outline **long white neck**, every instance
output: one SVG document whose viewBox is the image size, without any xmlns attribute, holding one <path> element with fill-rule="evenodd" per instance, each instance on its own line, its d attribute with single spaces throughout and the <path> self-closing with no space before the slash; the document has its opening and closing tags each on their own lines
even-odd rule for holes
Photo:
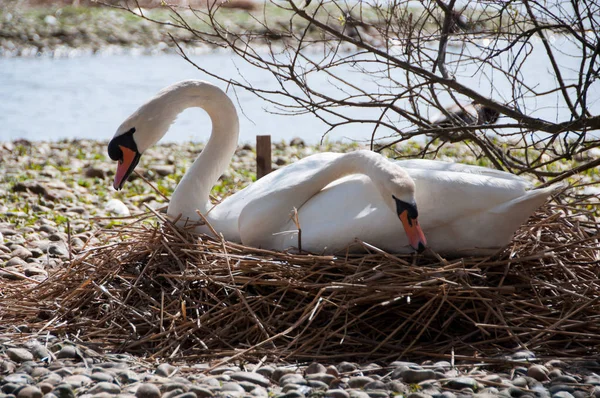
<svg viewBox="0 0 600 398">
<path fill-rule="evenodd" d="M 406 172 L 399 166 L 389 161 L 379 154 L 370 151 L 362 150 L 341 155 L 331 154 L 325 162 L 321 156 L 319 161 L 308 158 L 300 161 L 291 168 L 289 173 L 284 172 L 273 175 L 267 175 L 262 185 L 267 191 L 271 185 L 282 186 L 280 179 L 286 179 L 285 187 L 262 197 L 260 201 L 252 202 L 244 208 L 240 222 L 240 227 L 252 226 L 252 231 L 240 231 L 243 236 L 263 236 L 278 230 L 289 222 L 291 212 L 294 207 L 298 209 L 329 184 L 345 176 L 353 174 L 362 174 L 367 175 L 378 189 L 385 203 L 393 210 L 395 205 L 392 196 L 394 192 L 399 199 L 410 201 L 414 198 L 414 182 Z M 341 206 L 347 198 L 340 198 Z M 252 245 L 254 241 L 243 242 Z M 391 187 L 395 187 L 396 191 L 392 191 Z"/>
<path fill-rule="evenodd" d="M 161 116 L 157 119 L 168 119 L 169 124 L 184 110 L 191 107 L 198 107 L 204 109 L 208 114 L 212 123 L 212 130 L 210 138 L 203 150 L 186 173 L 172 194 L 167 213 L 174 218 L 181 214 L 183 221 L 187 218 L 198 220 L 197 210 L 205 214 L 211 206 L 209 198 L 210 191 L 228 166 L 236 150 L 239 133 L 239 121 L 234 104 L 222 90 L 215 86 L 205 82 L 192 80 L 179 83 L 162 92 L 157 96 L 165 107 L 161 110 L 155 110 Z"/>
</svg>

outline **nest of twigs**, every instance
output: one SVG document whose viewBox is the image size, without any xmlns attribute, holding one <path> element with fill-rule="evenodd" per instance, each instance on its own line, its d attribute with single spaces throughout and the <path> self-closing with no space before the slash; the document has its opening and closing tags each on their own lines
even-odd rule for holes
<svg viewBox="0 0 600 398">
<path fill-rule="evenodd" d="M 433 256 L 391 255 L 365 245 L 368 254 L 357 256 L 318 256 L 261 250 L 204 236 L 195 236 L 179 229 L 155 213 L 153 225 L 138 221 L 102 232 L 110 245 L 87 249 L 43 283 L 27 290 L 22 282 L 5 286 L 7 296 L 0 312 L 4 324 L 27 324 L 33 330 L 68 334 L 82 342 L 108 349 L 159 356 L 183 356 L 189 359 L 230 356 L 243 359 L 270 357 L 274 359 L 347 359 L 366 360 L 449 356 L 468 358 L 496 356 L 514 349 L 529 349 L 541 355 L 572 357 L 596 353 L 600 344 L 600 256 L 598 226 L 593 216 L 555 204 L 542 208 L 518 231 L 512 244 L 494 257 L 447 260 Z"/>
</svg>

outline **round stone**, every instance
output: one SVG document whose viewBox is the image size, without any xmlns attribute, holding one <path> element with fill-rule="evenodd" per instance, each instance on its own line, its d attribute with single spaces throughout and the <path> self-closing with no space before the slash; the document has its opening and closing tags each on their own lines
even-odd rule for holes
<svg viewBox="0 0 600 398">
<path fill-rule="evenodd" d="M 193 385 L 190 389 L 191 392 L 195 393 L 198 398 L 207 398 L 212 397 L 214 396 L 213 392 L 209 389 L 205 387 L 197 385 Z"/>
<path fill-rule="evenodd" d="M 76 375 L 71 375 L 64 378 L 63 382 L 69 385 L 73 388 L 77 388 L 81 387 L 86 386 L 92 383 L 92 380 L 87 376 L 80 374 L 74 374 Z"/>
<path fill-rule="evenodd" d="M 231 379 L 238 381 L 245 381 L 257 385 L 264 387 L 269 387 L 270 381 L 265 377 L 260 374 L 256 373 L 248 372 L 235 372 L 230 375 Z"/>
<path fill-rule="evenodd" d="M 554 393 L 552 396 L 552 398 L 574 398 L 574 396 L 570 393 L 566 391 L 561 391 Z"/>
<path fill-rule="evenodd" d="M 138 398 L 160 398 L 161 394 L 160 390 L 156 385 L 148 383 L 142 383 L 137 389 L 135 395 Z"/>
<path fill-rule="evenodd" d="M 55 387 L 51 384 L 43 382 L 37 384 L 38 387 L 42 392 L 44 394 L 50 393 L 54 388 Z"/>
<path fill-rule="evenodd" d="M 27 361 L 32 361 L 34 358 L 33 354 L 28 350 L 23 348 L 11 348 L 7 350 L 6 349 L 6 354 L 9 358 L 15 362 L 20 363 Z"/>
<path fill-rule="evenodd" d="M 26 384 L 28 385 L 35 384 L 33 378 L 27 374 L 23 373 L 15 373 L 5 376 L 4 375 L 3 383 L 12 383 L 21 385 Z"/>
<path fill-rule="evenodd" d="M 237 383 L 231 382 L 227 382 L 222 385 L 221 390 L 223 391 L 234 392 L 245 393 L 245 389 Z"/>
<path fill-rule="evenodd" d="M 43 393 L 38 387 L 34 386 L 27 386 L 21 389 L 20 389 L 17 395 L 17 398 L 42 398 L 43 394 Z"/>
<path fill-rule="evenodd" d="M 350 394 L 349 393 L 342 389 L 333 389 L 325 391 L 325 395 L 326 397 L 337 398 L 350 398 Z"/>
<path fill-rule="evenodd" d="M 408 368 L 400 372 L 400 378 L 405 382 L 410 384 L 414 384 L 419 383 L 425 380 L 436 379 L 434 370 L 417 370 Z"/>
<path fill-rule="evenodd" d="M 355 377 L 351 377 L 348 381 L 348 386 L 351 388 L 362 388 L 369 383 L 373 382 L 375 380 L 370 377 L 366 376 L 357 376 Z"/>
<path fill-rule="evenodd" d="M 59 398 L 75 398 L 75 395 L 70 385 L 66 384 L 63 384 L 56 386 L 52 392 L 52 394 L 56 395 Z"/>
<path fill-rule="evenodd" d="M 91 394 L 105 393 L 112 394 L 118 394 L 121 392 L 121 388 L 116 384 L 108 382 L 99 382 L 91 388 L 88 392 Z"/>
<path fill-rule="evenodd" d="M 165 363 L 159 365 L 156 370 L 156 374 L 159 376 L 166 377 L 170 377 L 174 375 L 177 372 L 178 368 L 169 364 Z"/>
<path fill-rule="evenodd" d="M 76 347 L 75 347 L 71 345 L 67 345 L 63 347 L 62 347 L 58 353 L 56 354 L 56 358 L 61 359 L 71 359 L 78 358 L 78 353 Z"/>
<path fill-rule="evenodd" d="M 304 373 L 308 375 L 309 374 L 311 374 L 326 373 L 327 369 L 324 365 L 315 362 L 311 364 L 306 368 Z"/>
</svg>

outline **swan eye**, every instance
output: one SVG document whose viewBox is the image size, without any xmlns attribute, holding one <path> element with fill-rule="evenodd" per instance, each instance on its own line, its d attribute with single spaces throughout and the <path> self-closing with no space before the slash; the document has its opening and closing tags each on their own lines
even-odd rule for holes
<svg viewBox="0 0 600 398">
<path fill-rule="evenodd" d="M 418 216 L 418 212 L 416 204 L 412 203 L 412 204 L 401 200 L 392 195 L 392 196 L 396 203 L 396 208 L 398 216 L 399 215 L 403 213 L 405 211 L 407 211 L 408 218 L 409 220 L 413 220 L 417 218 Z"/>
<path fill-rule="evenodd" d="M 108 153 L 110 158 L 115 161 L 123 161 L 123 155 L 122 151 L 120 147 L 123 146 L 129 148 L 137 153 L 137 146 L 133 137 L 136 130 L 135 128 L 132 128 L 125 133 L 115 137 L 109 142 L 108 149 Z"/>
</svg>

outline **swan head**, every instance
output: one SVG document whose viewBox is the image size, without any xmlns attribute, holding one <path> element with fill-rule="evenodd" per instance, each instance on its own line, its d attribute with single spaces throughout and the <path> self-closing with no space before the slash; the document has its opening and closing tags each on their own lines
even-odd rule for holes
<svg viewBox="0 0 600 398">
<path fill-rule="evenodd" d="M 165 88 L 139 108 L 120 125 L 108 146 L 108 153 L 110 158 L 118 163 L 113 186 L 116 190 L 120 189 L 138 164 L 142 154 L 149 148 L 158 142 L 166 133 L 172 123 L 184 108 L 186 97 L 178 94 L 182 91 L 180 87 L 186 87 L 181 83 Z"/>
<path fill-rule="evenodd" d="M 391 196 L 394 201 L 397 215 L 403 226 L 411 247 L 420 253 L 424 251 L 427 245 L 426 239 L 418 221 L 418 213 L 417 206 L 414 200 L 406 201 L 399 199 L 394 195 Z"/>
<path fill-rule="evenodd" d="M 116 190 L 120 190 L 130 174 L 131 174 L 139 162 L 141 157 L 141 153 L 138 148 L 134 135 L 136 131 L 135 126 L 121 134 L 118 133 L 109 143 L 108 148 L 109 158 L 118 162 L 117 170 L 115 176 L 113 186 Z"/>
</svg>

